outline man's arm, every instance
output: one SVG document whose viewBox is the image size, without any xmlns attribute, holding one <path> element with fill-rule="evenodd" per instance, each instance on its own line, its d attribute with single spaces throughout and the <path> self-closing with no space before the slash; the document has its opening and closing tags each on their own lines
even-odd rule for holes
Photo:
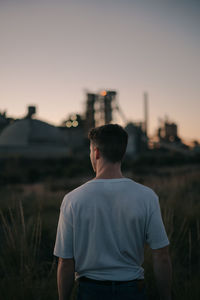
<svg viewBox="0 0 200 300">
<path fill-rule="evenodd" d="M 59 258 L 57 272 L 57 282 L 58 288 L 59 300 L 69 300 L 73 285 L 74 281 L 75 265 L 74 259 L 73 258 L 67 259 Z"/>
<path fill-rule="evenodd" d="M 154 272 L 156 279 L 157 285 L 159 292 L 161 300 L 171 300 L 171 287 L 172 269 L 171 262 L 168 250 L 168 246 L 159 249 L 153 250 L 152 249 L 153 258 L 153 262 Z"/>
</svg>

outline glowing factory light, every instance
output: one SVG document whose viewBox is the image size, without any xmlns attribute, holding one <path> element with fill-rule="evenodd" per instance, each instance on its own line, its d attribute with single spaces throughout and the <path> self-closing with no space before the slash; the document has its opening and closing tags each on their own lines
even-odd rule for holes
<svg viewBox="0 0 200 300">
<path fill-rule="evenodd" d="M 106 96 L 107 94 L 108 93 L 104 90 L 105 91 L 101 91 L 100 95 L 101 93 L 101 96 Z"/>
<path fill-rule="evenodd" d="M 75 114 L 71 116 L 71 120 L 73 121 L 77 120 L 77 115 Z"/>
<path fill-rule="evenodd" d="M 71 121 L 67 121 L 66 123 L 66 127 L 70 128 L 72 126 L 72 122 Z"/>
<path fill-rule="evenodd" d="M 77 122 L 76 120 L 72 122 L 72 126 L 75 127 L 79 126 L 78 125 L 78 120 Z"/>
</svg>

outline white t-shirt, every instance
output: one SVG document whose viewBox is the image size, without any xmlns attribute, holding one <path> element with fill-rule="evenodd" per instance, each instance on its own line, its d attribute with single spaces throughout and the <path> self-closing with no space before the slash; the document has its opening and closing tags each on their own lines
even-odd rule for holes
<svg viewBox="0 0 200 300">
<path fill-rule="evenodd" d="M 75 263 L 76 279 L 83 276 L 98 280 L 116 280 L 125 281 L 144 278 L 144 271 L 141 266 L 144 258 L 144 244 L 147 242 L 152 249 L 157 249 L 168 245 L 169 243 L 162 220 L 158 198 L 153 190 L 128 178 L 120 178 L 118 179 L 100 179 L 92 180 L 75 189 L 64 197 L 61 207 L 56 240 L 54 251 L 54 255 L 63 258 L 75 258 Z"/>
</svg>

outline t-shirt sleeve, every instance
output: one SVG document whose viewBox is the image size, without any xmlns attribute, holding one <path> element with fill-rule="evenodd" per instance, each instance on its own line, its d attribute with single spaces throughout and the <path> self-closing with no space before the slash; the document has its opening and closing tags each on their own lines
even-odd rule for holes
<svg viewBox="0 0 200 300">
<path fill-rule="evenodd" d="M 72 212 L 71 205 L 68 201 L 67 203 L 67 198 L 64 198 L 64 199 L 61 206 L 57 230 L 56 240 L 54 250 L 54 255 L 58 257 L 65 258 L 72 258 L 74 257 L 73 250 L 73 225 Z"/>
<path fill-rule="evenodd" d="M 157 249 L 162 248 L 168 245 L 169 245 L 169 241 L 166 232 L 163 222 L 161 214 L 160 207 L 157 195 L 154 202 L 153 212 L 152 210 L 151 214 L 150 214 L 147 226 L 146 235 L 146 241 L 152 249 Z"/>
</svg>

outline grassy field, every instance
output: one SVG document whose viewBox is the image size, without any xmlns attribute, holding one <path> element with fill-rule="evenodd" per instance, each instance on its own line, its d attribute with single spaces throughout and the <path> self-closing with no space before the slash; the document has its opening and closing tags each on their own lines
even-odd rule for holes
<svg viewBox="0 0 200 300">
<path fill-rule="evenodd" d="M 34 300 L 50 300 L 57 299 L 56 274 L 57 260 L 52 256 L 55 238 L 60 205 L 63 197 L 67 193 L 90 178 L 82 176 L 78 178 L 64 177 L 57 179 L 49 178 L 36 183 L 31 183 L 6 184 L 0 188 L 0 299 L 7 300 L 21 300 L 25 299 Z M 200 300 L 200 286 L 199 282 L 200 274 L 200 171 L 200 165 L 182 166 L 147 168 L 138 168 L 137 172 L 130 169 L 126 175 L 131 178 L 154 189 L 159 196 L 162 213 L 167 232 L 171 243 L 170 248 L 173 267 L 173 291 L 174 299 L 181 300 Z M 150 249 L 146 248 L 145 263 L 144 261 L 146 284 L 150 300 L 158 299 L 152 268 Z M 73 300 L 76 292 L 76 285 L 72 296 Z"/>
</svg>

